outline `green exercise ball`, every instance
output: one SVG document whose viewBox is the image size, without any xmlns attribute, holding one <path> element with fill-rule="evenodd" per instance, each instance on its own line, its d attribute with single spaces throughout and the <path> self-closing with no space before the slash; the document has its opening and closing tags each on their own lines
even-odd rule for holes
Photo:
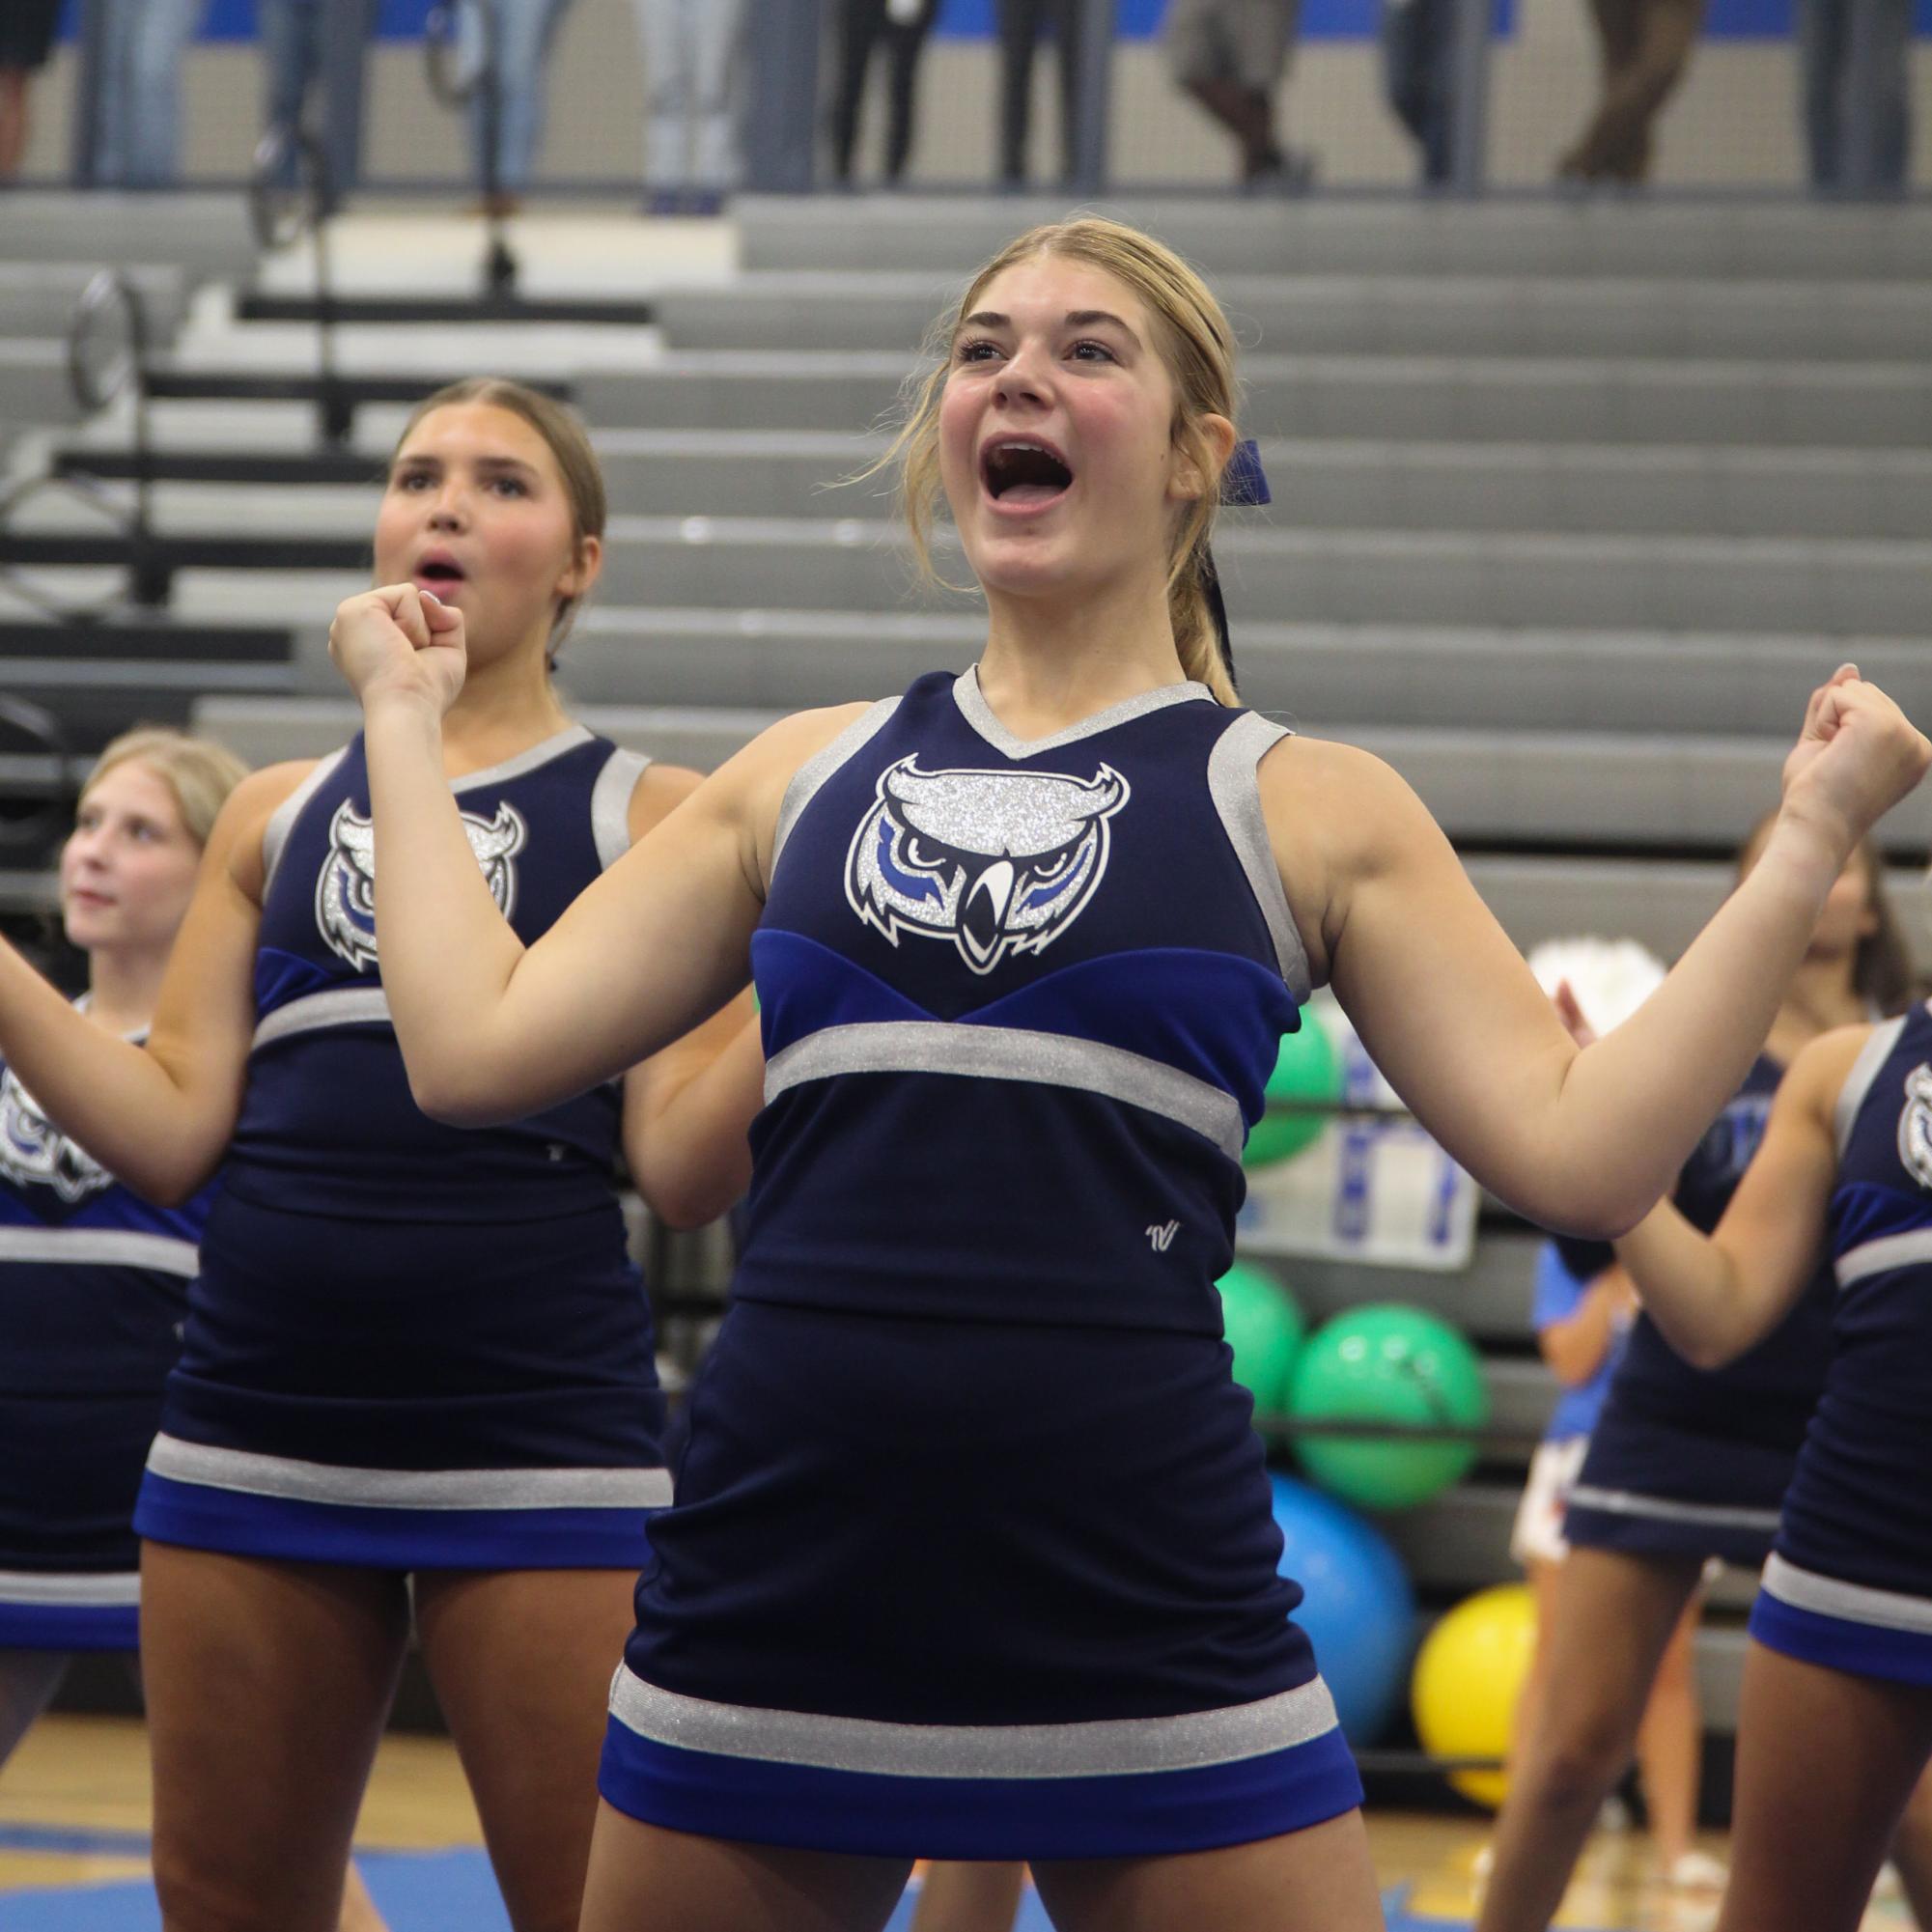
<svg viewBox="0 0 1932 1932">
<path fill-rule="evenodd" d="M 1291 1377 L 1287 1408 L 1294 1418 L 1481 1427 L 1489 1420 L 1489 1402 L 1478 1356 L 1455 1327 L 1422 1310 L 1400 1304 L 1370 1304 L 1341 1313 L 1318 1330 L 1302 1350 Z M 1297 1434 L 1297 1453 L 1316 1485 L 1349 1501 L 1372 1509 L 1401 1509 L 1426 1502 L 1465 1475 L 1477 1459 L 1477 1444 L 1462 1441 Z"/>
<path fill-rule="evenodd" d="M 1320 1138 L 1330 1118 L 1326 1112 L 1302 1110 L 1302 1104 L 1313 1103 L 1323 1108 L 1341 1099 L 1344 1078 L 1342 1064 L 1330 1032 L 1313 1009 L 1302 1009 L 1298 1030 L 1282 1036 L 1275 1067 L 1266 1086 L 1267 1110 L 1249 1133 L 1243 1155 L 1243 1164 L 1251 1169 L 1282 1162 L 1302 1152 Z"/>
<path fill-rule="evenodd" d="M 1259 1413 L 1279 1412 L 1286 1404 L 1289 1380 L 1305 1334 L 1305 1320 L 1291 1294 L 1274 1277 L 1260 1270 L 1238 1262 L 1216 1283 L 1221 1298 L 1225 1337 L 1234 1355 L 1233 1378 L 1250 1392 Z"/>
</svg>

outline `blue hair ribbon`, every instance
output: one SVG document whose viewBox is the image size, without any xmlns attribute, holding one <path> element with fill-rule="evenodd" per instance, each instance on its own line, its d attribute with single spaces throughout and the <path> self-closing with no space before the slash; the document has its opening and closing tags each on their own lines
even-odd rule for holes
<svg viewBox="0 0 1932 1932">
<path fill-rule="evenodd" d="M 1218 500 L 1223 507 L 1242 508 L 1266 506 L 1274 500 L 1254 439 L 1238 440 L 1222 472 Z M 1218 572 L 1210 549 L 1205 559 L 1205 592 L 1218 638 L 1219 653 L 1232 684 L 1235 680 L 1231 635 Z"/>
</svg>

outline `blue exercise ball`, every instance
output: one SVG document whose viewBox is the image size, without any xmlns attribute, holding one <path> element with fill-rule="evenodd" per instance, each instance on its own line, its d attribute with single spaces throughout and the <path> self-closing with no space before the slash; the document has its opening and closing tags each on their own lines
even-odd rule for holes
<svg viewBox="0 0 1932 1932">
<path fill-rule="evenodd" d="M 1402 1561 L 1380 1529 L 1346 1505 L 1298 1480 L 1274 1476 L 1274 1516 L 1285 1539 L 1278 1570 L 1303 1586 L 1304 1600 L 1293 1615 L 1313 1642 L 1316 1661 L 1333 1697 L 1344 1735 L 1353 1746 L 1367 1746 L 1383 1734 L 1401 1700 L 1414 1645 L 1417 1607 Z"/>
</svg>

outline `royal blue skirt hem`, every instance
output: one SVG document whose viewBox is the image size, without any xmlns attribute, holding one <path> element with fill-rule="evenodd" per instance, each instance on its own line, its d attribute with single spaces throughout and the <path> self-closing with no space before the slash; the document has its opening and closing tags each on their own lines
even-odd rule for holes
<svg viewBox="0 0 1932 1932">
<path fill-rule="evenodd" d="M 132 1605 L 115 1606 L 30 1605 L 0 1603 L 0 1650 L 77 1652 L 132 1652 L 138 1650 L 138 1608 Z"/>
</svg>

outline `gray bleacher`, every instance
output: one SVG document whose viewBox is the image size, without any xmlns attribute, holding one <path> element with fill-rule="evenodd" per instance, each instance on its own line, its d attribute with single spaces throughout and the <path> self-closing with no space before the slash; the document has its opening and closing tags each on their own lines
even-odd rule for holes
<svg viewBox="0 0 1932 1932">
<path fill-rule="evenodd" d="M 1471 877 L 1520 945 L 1578 930 L 1629 933 L 1666 954 L 1680 949 L 1726 889 L 1729 850 L 1777 797 L 1778 771 L 1809 688 L 1848 656 L 1932 719 L 1932 209 L 1706 203 L 1451 204 L 1316 199 L 1283 206 L 1195 201 L 1131 210 L 1216 277 L 1248 350 L 1243 428 L 1262 438 L 1276 498 L 1271 513 L 1230 517 L 1219 546 L 1246 695 L 1258 708 L 1381 752 L 1410 778 L 1468 854 Z M 870 459 L 932 311 L 978 258 L 1051 207 L 1017 202 L 862 199 L 741 203 L 742 271 L 715 286 L 661 292 L 659 366 L 516 372 L 569 377 L 604 455 L 614 514 L 602 588 L 565 652 L 563 681 L 589 722 L 671 760 L 709 768 L 781 711 L 896 689 L 921 669 L 968 662 L 980 632 L 976 602 L 914 588 L 882 481 L 840 485 Z M 362 581 L 352 570 L 260 574 L 198 568 L 177 583 L 177 621 L 207 635 L 270 608 L 297 639 L 289 689 L 210 693 L 197 716 L 255 760 L 312 754 L 354 728 L 322 647 L 332 603 Z M 1551 1386 L 1527 1350 L 1528 1232 L 1490 1218 L 1466 1277 L 1297 1263 L 1288 1271 L 1313 1315 L 1359 1299 L 1414 1299 L 1452 1314 L 1486 1345 L 1498 1421 L 1532 1428 Z M 373 490 L 344 485 L 162 485 L 154 500 L 164 529 L 287 525 L 351 538 L 368 529 Z M 1394 1526 L 1421 1583 L 1440 1593 L 1500 1572 L 1514 1487 L 1493 1470 Z M 155 412 L 163 448 L 294 449 L 312 431 L 299 406 L 181 401 Z M 1932 966 L 1917 872 L 1932 843 L 1932 798 L 1916 798 L 1882 829 L 1910 941 Z M 1699 1656 L 1715 1718 L 1734 1709 L 1735 1631 L 1711 1631 Z M 377 465 L 399 412 L 381 407 L 358 418 L 355 448 Z M 442 358 L 463 364 L 462 329 L 440 329 Z"/>
</svg>

